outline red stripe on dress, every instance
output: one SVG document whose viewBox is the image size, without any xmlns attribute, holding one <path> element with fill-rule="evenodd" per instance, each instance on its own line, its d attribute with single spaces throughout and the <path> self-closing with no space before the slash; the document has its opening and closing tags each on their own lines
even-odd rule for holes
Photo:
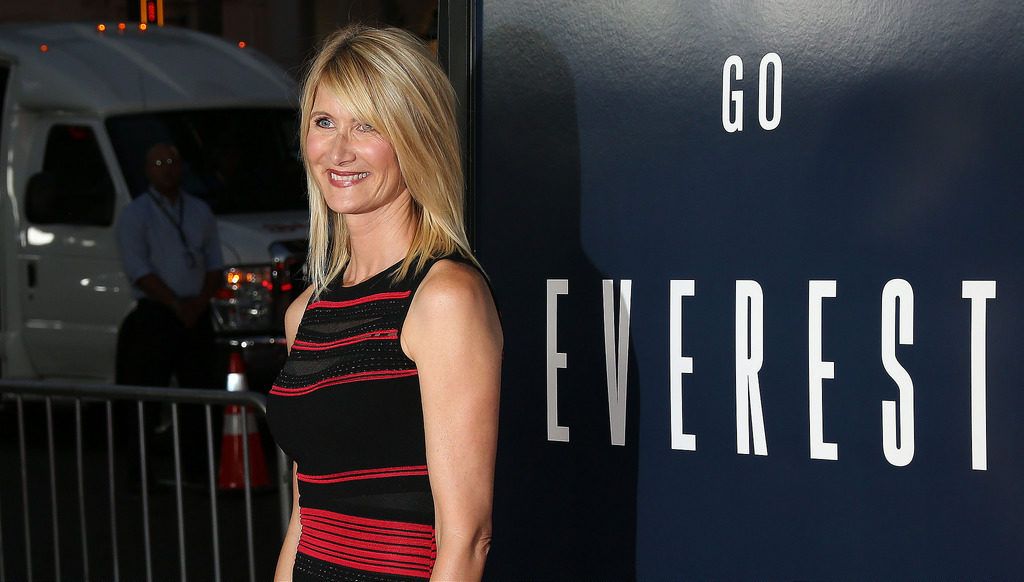
<svg viewBox="0 0 1024 582">
<path fill-rule="evenodd" d="M 373 528 L 349 523 L 334 521 L 320 517 L 306 515 L 302 515 L 300 522 L 310 524 L 310 528 L 318 527 L 327 531 L 336 531 L 340 529 L 351 533 L 366 541 L 377 542 L 388 540 L 394 545 L 412 548 L 419 548 L 432 547 L 433 541 L 433 532 L 413 532 L 390 529 Z"/>
<path fill-rule="evenodd" d="M 411 291 L 405 291 L 401 292 L 387 292 L 369 295 L 355 299 L 343 301 L 317 301 L 308 305 L 306 309 L 309 310 L 319 308 L 343 308 L 377 301 L 393 299 L 404 299 L 410 297 Z"/>
<path fill-rule="evenodd" d="M 358 571 L 369 571 L 377 573 L 390 574 L 406 576 L 425 579 L 429 578 L 431 570 L 427 570 L 420 568 L 413 569 L 409 568 L 382 565 L 373 563 L 368 563 L 361 561 L 321 552 L 307 544 L 300 542 L 297 549 L 299 552 L 320 560 L 355 569 Z"/>
<path fill-rule="evenodd" d="M 431 547 L 429 543 L 421 543 L 425 540 L 413 538 L 401 539 L 393 535 L 373 534 L 353 528 L 346 528 L 332 525 L 308 518 L 303 518 L 300 523 L 308 529 L 308 534 L 315 534 L 318 539 L 333 541 L 339 544 L 370 550 L 389 551 L 398 551 L 404 556 L 416 556 L 430 558 L 431 554 Z"/>
<path fill-rule="evenodd" d="M 297 480 L 309 483 L 324 484 L 337 483 L 349 481 L 408 476 L 420 476 L 428 474 L 426 465 L 390 467 L 371 469 L 364 469 L 321 475 L 312 475 L 301 473 L 296 474 Z"/>
<path fill-rule="evenodd" d="M 274 385 L 268 393 L 281 396 L 300 396 L 327 387 L 342 384 L 363 381 L 367 381 L 414 376 L 418 373 L 416 369 L 406 370 L 382 370 L 361 372 L 328 378 L 306 386 L 291 388 Z"/>
<path fill-rule="evenodd" d="M 388 329 L 368 332 L 337 340 L 322 343 L 297 340 L 293 342 L 293 349 L 307 351 L 319 351 L 331 349 L 338 347 L 352 345 L 365 341 L 378 340 L 394 340 L 398 339 L 398 329 Z"/>
<path fill-rule="evenodd" d="M 307 535 L 302 537 L 298 545 L 298 550 L 323 560 L 356 569 L 361 572 L 395 573 L 426 578 L 430 575 L 433 565 L 433 559 L 420 563 L 412 563 L 389 559 L 389 554 L 382 552 L 373 553 L 351 551 L 343 546 L 335 546 L 324 540 L 313 538 Z"/>
<path fill-rule="evenodd" d="M 357 517 L 319 509 L 300 507 L 301 531 L 297 550 L 317 559 L 366 572 L 371 572 L 412 576 L 424 578 L 429 577 L 436 557 L 436 546 L 431 525 Z"/>
<path fill-rule="evenodd" d="M 367 535 L 375 535 L 377 534 L 391 536 L 398 542 L 421 546 L 427 541 L 431 541 L 433 534 L 433 530 L 424 532 L 404 530 L 389 528 L 372 527 L 350 522 L 346 522 L 320 516 L 303 514 L 302 519 L 323 524 L 347 528 L 353 531 L 357 531 Z"/>
<path fill-rule="evenodd" d="M 432 534 L 434 529 L 432 525 L 370 518 L 348 515 L 321 509 L 311 508 L 299 508 L 302 514 L 336 520 L 341 522 L 348 523 L 387 530 L 394 530 Z"/>
<path fill-rule="evenodd" d="M 422 548 L 413 548 L 388 542 L 376 543 L 345 535 L 333 534 L 324 530 L 314 528 L 310 522 L 302 522 L 303 527 L 309 529 L 304 534 L 304 542 L 308 545 L 318 546 L 320 550 L 330 552 L 336 555 L 364 560 L 368 562 L 411 567 L 429 568 L 434 559 L 429 545 Z"/>
</svg>

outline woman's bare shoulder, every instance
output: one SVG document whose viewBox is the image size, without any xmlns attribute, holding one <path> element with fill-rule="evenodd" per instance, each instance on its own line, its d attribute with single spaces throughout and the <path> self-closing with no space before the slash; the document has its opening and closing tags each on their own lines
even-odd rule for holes
<svg viewBox="0 0 1024 582">
<path fill-rule="evenodd" d="M 438 301 L 459 303 L 484 298 L 490 301 L 490 292 L 486 282 L 480 271 L 472 265 L 459 261 L 448 259 L 443 259 L 434 263 L 424 277 L 416 293 L 416 298 L 424 298 L 424 302 L 431 302 Z"/>
<path fill-rule="evenodd" d="M 453 260 L 440 260 L 433 265 L 424 277 L 415 295 L 406 320 L 404 338 L 408 338 L 407 346 L 412 352 L 422 345 L 427 345 L 441 337 L 448 337 L 452 334 L 468 334 L 478 341 L 501 342 L 500 326 L 491 293 L 482 273 L 471 265 Z"/>
</svg>

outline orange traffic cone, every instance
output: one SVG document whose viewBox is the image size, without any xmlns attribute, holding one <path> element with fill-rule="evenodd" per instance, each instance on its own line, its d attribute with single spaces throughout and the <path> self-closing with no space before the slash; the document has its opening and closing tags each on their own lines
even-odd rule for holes
<svg viewBox="0 0 1024 582">
<path fill-rule="evenodd" d="M 245 472 L 244 459 L 243 438 L 247 438 L 249 457 L 250 483 L 251 487 L 264 487 L 270 485 L 255 416 L 247 407 L 236 405 L 227 405 L 225 409 L 224 423 L 218 481 L 218 488 L 223 490 L 244 489 L 244 476 Z M 227 381 L 227 391 L 247 391 L 243 360 L 240 353 L 235 352 L 230 354 Z M 242 418 L 243 410 L 245 415 L 246 433 L 243 434 Z"/>
</svg>

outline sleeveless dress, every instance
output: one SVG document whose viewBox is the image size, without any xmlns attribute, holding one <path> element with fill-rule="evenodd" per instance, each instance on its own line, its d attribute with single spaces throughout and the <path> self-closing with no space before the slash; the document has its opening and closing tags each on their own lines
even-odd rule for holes
<svg viewBox="0 0 1024 582">
<path fill-rule="evenodd" d="M 394 284 L 392 277 L 400 263 L 352 287 L 332 285 L 305 309 L 290 355 L 267 397 L 268 424 L 280 448 L 296 462 L 301 528 L 293 572 L 294 580 L 358 580 L 363 581 L 428 579 L 436 557 L 433 498 L 428 478 L 420 388 L 415 363 L 404 355 L 399 342 L 402 326 L 416 290 L 429 268 L 439 259 L 434 259 L 419 273 Z"/>
</svg>

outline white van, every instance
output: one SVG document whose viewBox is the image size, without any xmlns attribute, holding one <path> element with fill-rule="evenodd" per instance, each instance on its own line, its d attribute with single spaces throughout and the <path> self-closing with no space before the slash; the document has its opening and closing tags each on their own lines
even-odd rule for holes
<svg viewBox="0 0 1024 582">
<path fill-rule="evenodd" d="M 142 161 L 149 146 L 160 141 L 175 143 L 184 161 L 183 189 L 207 201 L 218 218 L 225 265 L 224 287 L 213 301 L 214 324 L 221 340 L 247 350 L 267 350 L 281 356 L 283 311 L 291 297 L 301 291 L 298 276 L 305 257 L 308 224 L 303 173 L 297 149 L 296 85 L 284 71 L 255 51 L 188 29 L 86 24 L 0 25 L 0 248 L 0 370 L 4 378 L 113 382 L 116 339 L 120 324 L 132 307 L 131 286 L 122 272 L 113 228 L 120 211 L 146 187 Z M 256 360 L 268 362 L 267 353 L 260 352 Z"/>
</svg>

